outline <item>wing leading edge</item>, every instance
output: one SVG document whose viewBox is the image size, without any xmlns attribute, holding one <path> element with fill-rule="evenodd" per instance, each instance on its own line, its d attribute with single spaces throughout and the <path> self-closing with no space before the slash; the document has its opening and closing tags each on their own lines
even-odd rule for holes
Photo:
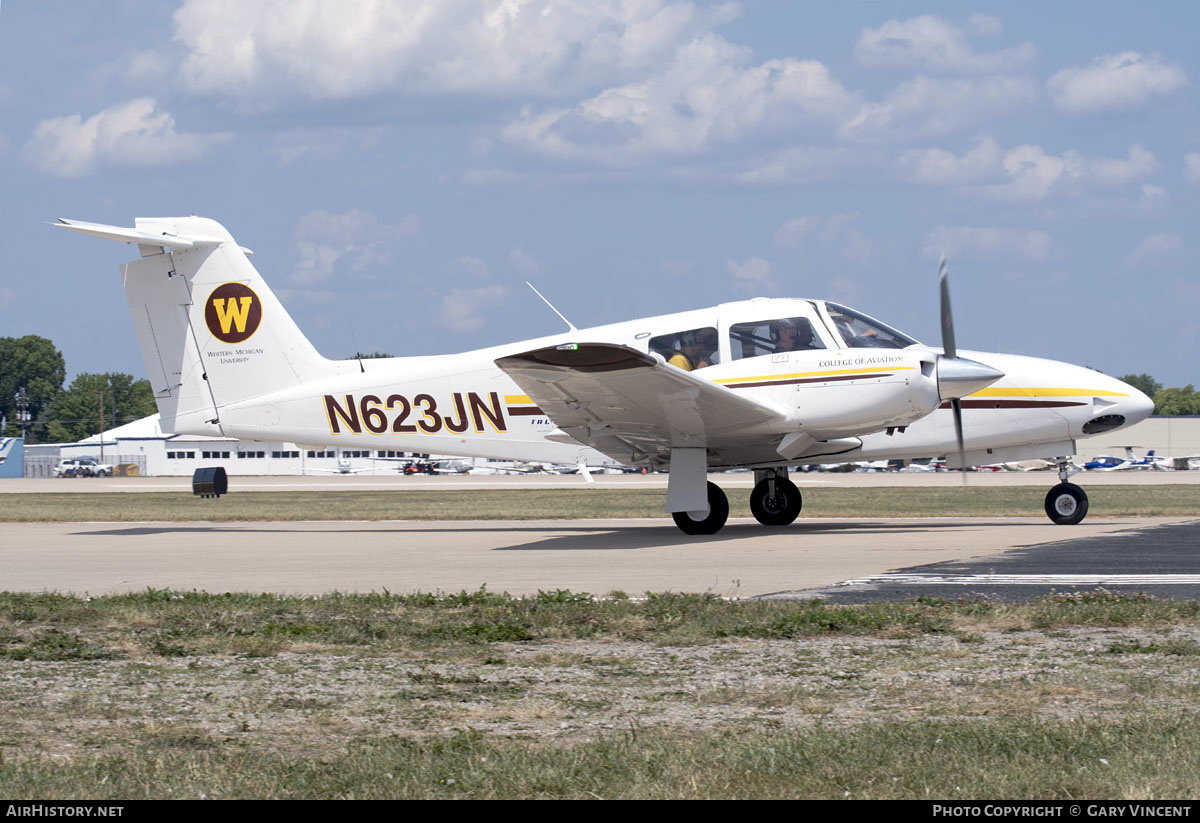
<svg viewBox="0 0 1200 823">
<path fill-rule="evenodd" d="M 604 343 L 574 343 L 528 351 L 496 359 L 495 364 L 516 382 L 562 431 L 574 439 L 626 464 L 669 459 L 670 448 L 706 448 L 713 452 L 762 444 L 768 437 L 797 429 L 795 421 L 789 421 L 786 414 L 696 375 L 674 367 L 627 346 Z"/>
</svg>

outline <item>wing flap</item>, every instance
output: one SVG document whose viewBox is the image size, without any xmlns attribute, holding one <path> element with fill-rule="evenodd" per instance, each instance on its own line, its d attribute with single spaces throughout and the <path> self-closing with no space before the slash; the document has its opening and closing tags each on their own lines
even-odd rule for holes
<svg viewBox="0 0 1200 823">
<path fill-rule="evenodd" d="M 513 379 L 565 434 L 623 462 L 638 462 L 655 457 L 665 458 L 673 447 L 720 449 L 762 443 L 765 437 L 795 427 L 782 412 L 626 346 L 606 343 L 574 343 L 529 351 L 496 359 L 496 365 Z"/>
</svg>

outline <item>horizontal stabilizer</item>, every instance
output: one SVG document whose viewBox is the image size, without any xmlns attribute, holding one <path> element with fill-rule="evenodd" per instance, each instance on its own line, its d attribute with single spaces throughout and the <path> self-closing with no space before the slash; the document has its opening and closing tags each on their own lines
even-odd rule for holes
<svg viewBox="0 0 1200 823">
<path fill-rule="evenodd" d="M 51 225 L 100 238 L 151 246 L 163 246 L 176 250 L 184 250 L 205 246 L 218 245 L 227 241 L 228 237 L 214 236 L 196 236 L 186 237 L 161 233 L 156 234 L 133 228 L 119 227 L 59 218 L 58 222 Z"/>
</svg>

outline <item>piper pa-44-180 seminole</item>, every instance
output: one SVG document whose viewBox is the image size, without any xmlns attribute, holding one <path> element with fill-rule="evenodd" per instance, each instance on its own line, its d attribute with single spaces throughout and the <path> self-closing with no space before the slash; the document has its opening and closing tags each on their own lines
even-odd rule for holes
<svg viewBox="0 0 1200 823">
<path fill-rule="evenodd" d="M 1076 439 L 1136 424 L 1151 414 L 1152 402 L 1134 387 L 1090 369 L 1033 357 L 956 351 L 943 262 L 941 289 L 942 348 L 930 347 L 858 311 L 824 300 L 762 298 L 585 329 L 574 328 L 548 337 L 458 354 L 349 361 L 326 360 L 310 344 L 225 227 L 208 218 L 137 218 L 134 229 L 63 220 L 53 225 L 93 236 L 137 244 L 142 258 L 121 266 L 122 279 L 165 432 L 239 438 L 584 465 L 592 448 L 626 465 L 669 469 L 666 509 L 687 534 L 714 534 L 728 519 L 727 495 L 707 478 L 707 470 L 740 467 L 755 470 L 750 507 L 758 522 L 771 526 L 789 525 L 802 509 L 801 491 L 788 479 L 788 467 L 796 464 L 949 456 L 951 467 L 1044 458 L 1058 464 L 1060 482 L 1046 497 L 1045 510 L 1054 523 L 1078 524 L 1089 507 L 1083 490 L 1067 481 Z"/>
</svg>

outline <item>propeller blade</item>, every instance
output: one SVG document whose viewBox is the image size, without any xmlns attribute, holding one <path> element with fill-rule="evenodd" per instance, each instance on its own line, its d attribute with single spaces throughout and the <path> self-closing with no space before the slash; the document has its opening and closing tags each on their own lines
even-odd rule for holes
<svg viewBox="0 0 1200 823">
<path fill-rule="evenodd" d="M 963 486 L 967 486 L 967 469 L 965 457 L 965 450 L 962 417 L 962 410 L 961 399 L 957 398 L 952 398 L 951 403 L 955 428 Z"/>
<path fill-rule="evenodd" d="M 945 255 L 940 260 L 939 272 L 940 288 L 940 306 L 941 328 L 944 356 L 950 359 L 957 358 L 948 282 L 948 274 Z"/>
<path fill-rule="evenodd" d="M 963 486 L 967 486 L 967 480 L 961 397 L 993 382 L 1003 376 L 1002 372 L 972 361 L 958 361 L 950 300 L 946 259 L 943 253 L 939 266 L 940 304 L 941 330 L 944 354 L 939 361 L 939 389 L 943 396 L 950 395 Z"/>
</svg>

